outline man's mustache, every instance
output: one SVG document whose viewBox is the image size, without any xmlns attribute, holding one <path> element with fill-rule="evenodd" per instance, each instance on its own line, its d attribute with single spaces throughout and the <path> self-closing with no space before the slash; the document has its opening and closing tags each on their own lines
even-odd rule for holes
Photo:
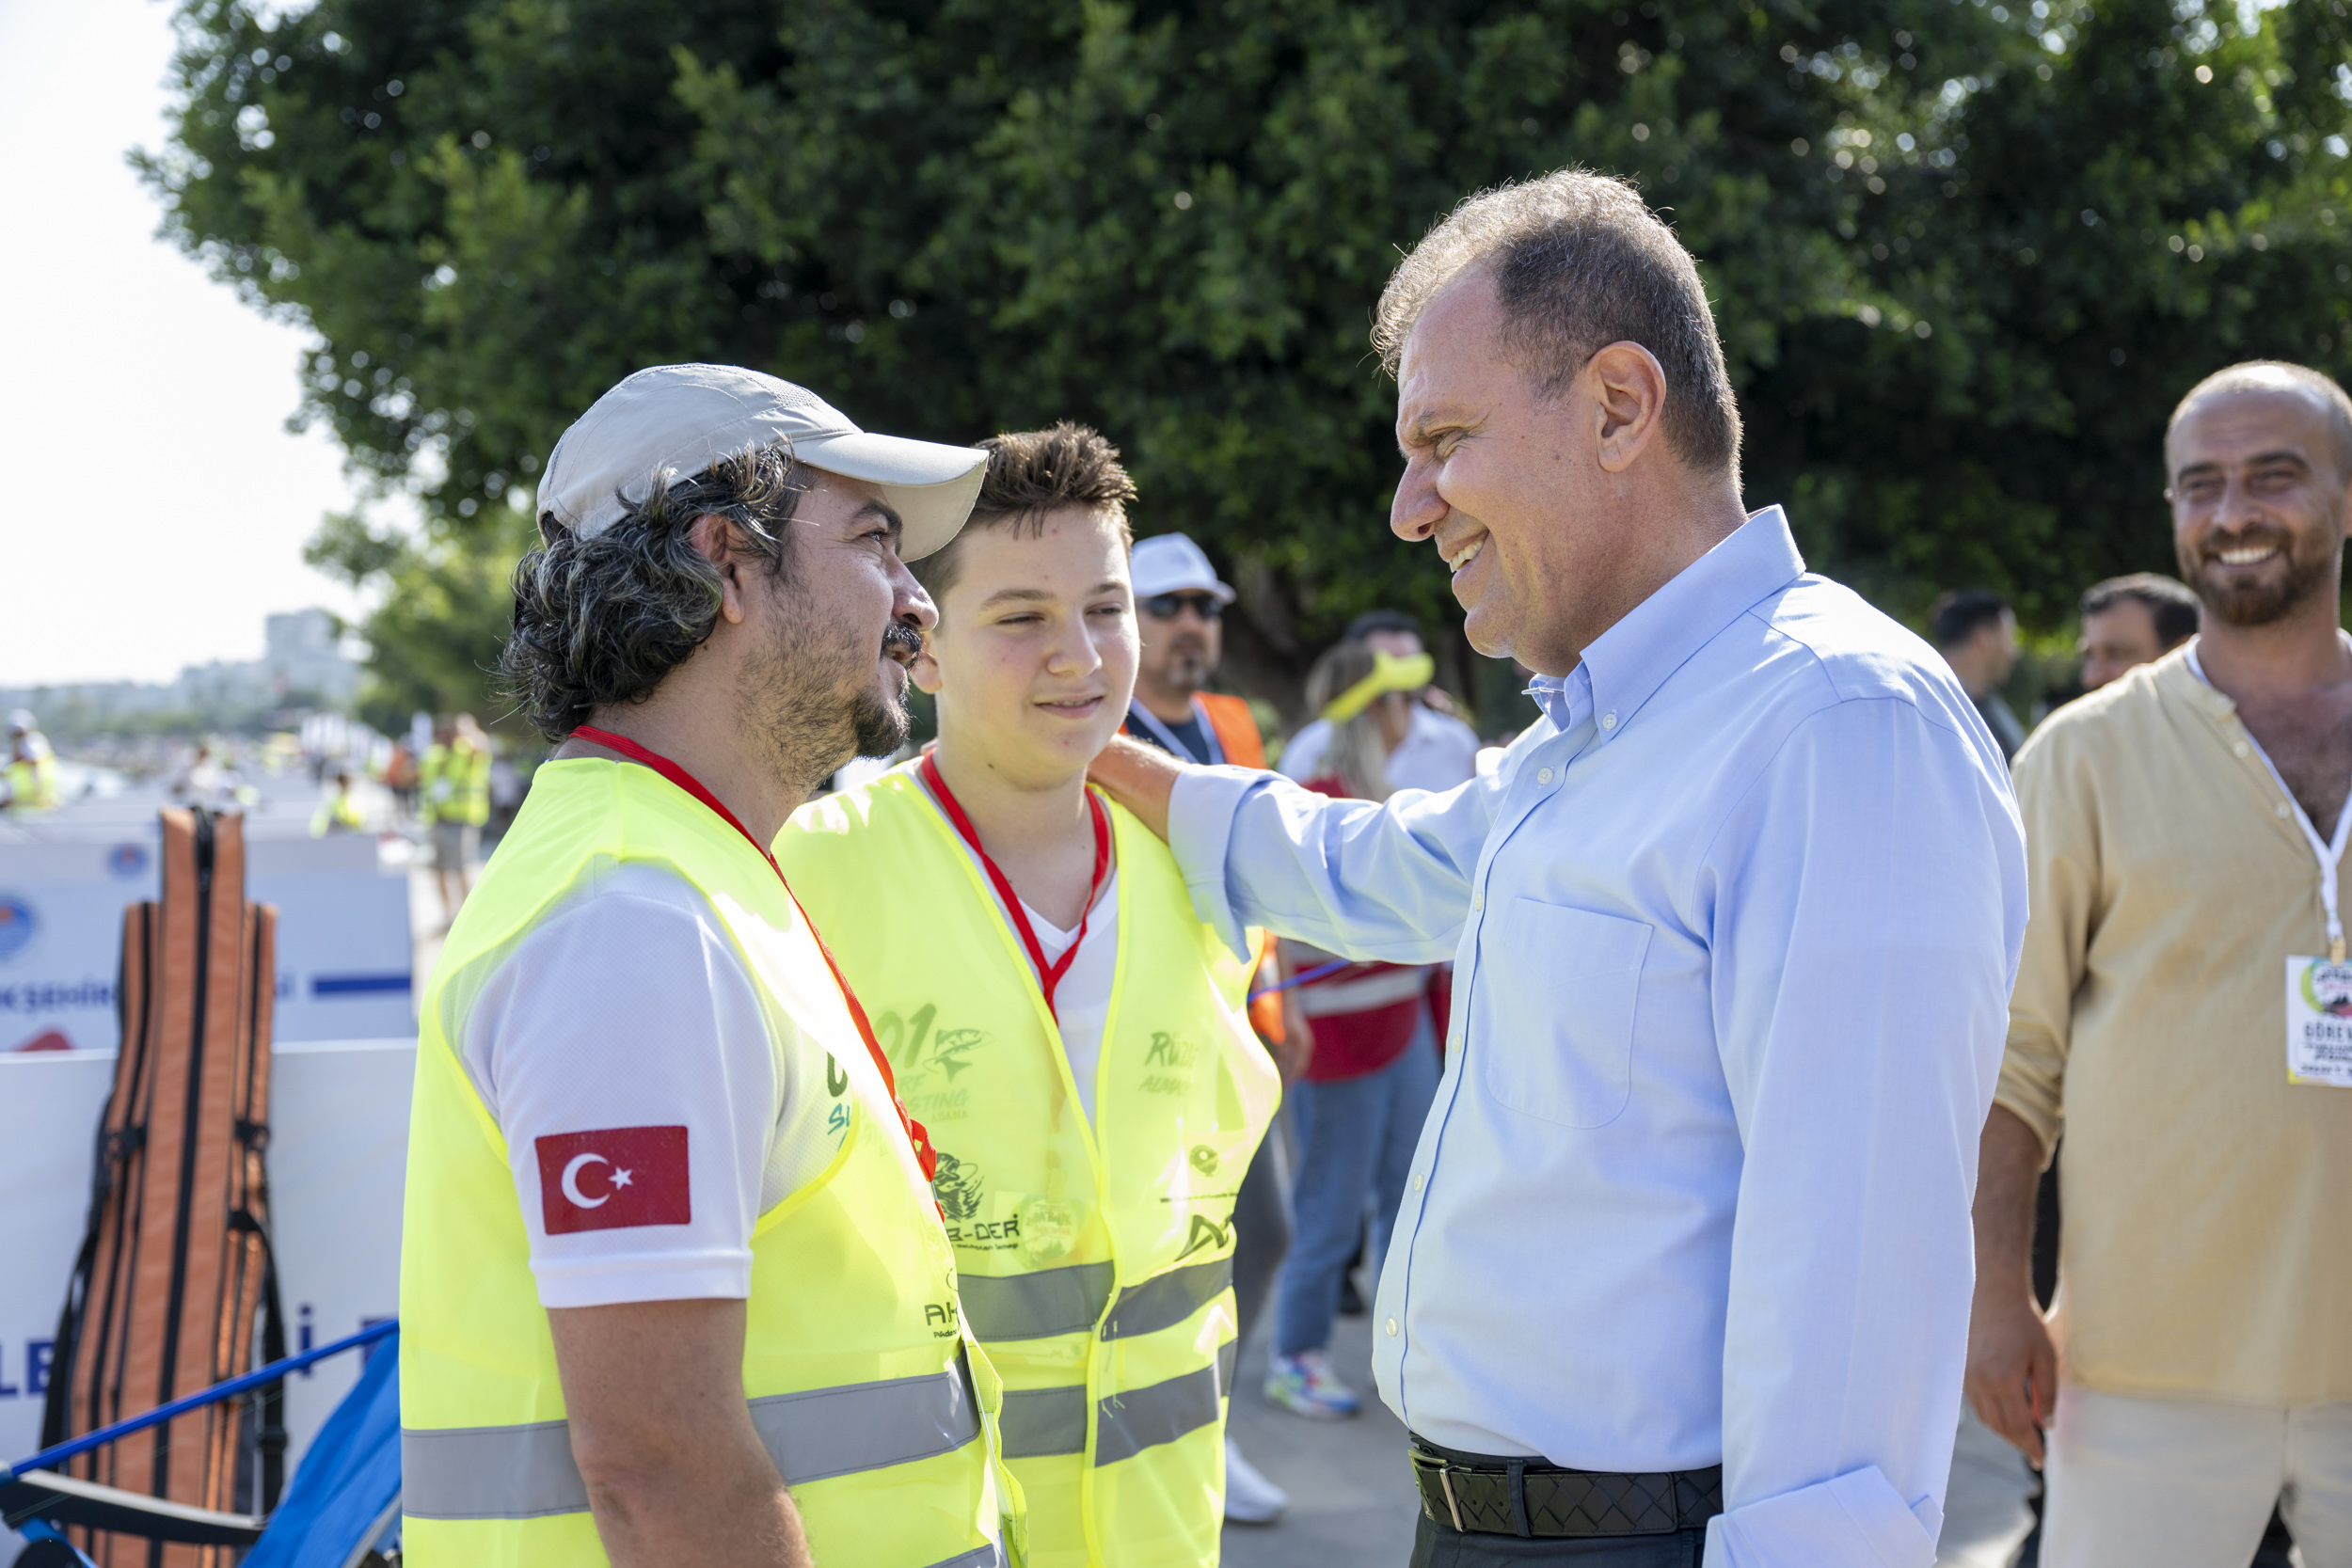
<svg viewBox="0 0 2352 1568">
<path fill-rule="evenodd" d="M 902 663 L 911 663 L 923 651 L 923 640 L 919 631 L 903 623 L 893 623 L 884 632 L 882 644 L 883 654 Z"/>
</svg>

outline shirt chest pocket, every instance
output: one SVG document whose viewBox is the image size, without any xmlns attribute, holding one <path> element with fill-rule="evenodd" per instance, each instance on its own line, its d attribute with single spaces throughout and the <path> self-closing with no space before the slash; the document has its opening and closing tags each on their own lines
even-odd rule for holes
<svg viewBox="0 0 2352 1568">
<path fill-rule="evenodd" d="M 1481 1041 L 1486 1088 L 1502 1106 L 1532 1117 L 1571 1128 L 1599 1128 L 1622 1114 L 1629 1098 L 1632 1040 L 1641 972 L 1653 929 L 1644 923 L 1522 897 L 1512 900 L 1507 924 L 1486 954 L 1479 983 L 1490 999 L 1495 1025 Z"/>
</svg>

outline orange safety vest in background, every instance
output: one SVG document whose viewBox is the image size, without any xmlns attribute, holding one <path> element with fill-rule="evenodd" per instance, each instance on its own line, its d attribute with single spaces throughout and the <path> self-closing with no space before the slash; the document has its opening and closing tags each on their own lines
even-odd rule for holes
<svg viewBox="0 0 2352 1568">
<path fill-rule="evenodd" d="M 1263 769 L 1267 765 L 1262 736 L 1247 700 L 1234 696 L 1200 692 L 1194 698 L 1211 727 L 1229 764 Z"/>
</svg>

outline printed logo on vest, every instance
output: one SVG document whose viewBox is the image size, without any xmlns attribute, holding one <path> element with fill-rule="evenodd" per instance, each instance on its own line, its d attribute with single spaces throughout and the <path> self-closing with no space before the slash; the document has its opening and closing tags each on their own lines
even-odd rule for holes
<svg viewBox="0 0 2352 1568">
<path fill-rule="evenodd" d="M 933 1126 L 966 1119 L 972 1091 L 955 1081 L 975 1064 L 969 1056 L 987 1037 L 975 1028 L 931 1029 L 940 1010 L 936 1004 L 926 1004 L 908 1018 L 888 1010 L 872 1020 L 877 1039 L 893 1065 L 900 1098 L 911 1115 Z"/>
<path fill-rule="evenodd" d="M 1178 1261 L 1200 1250 L 1224 1247 L 1232 1244 L 1234 1238 L 1233 1227 L 1229 1223 L 1221 1225 L 1200 1214 L 1193 1214 L 1190 1221 L 1190 1230 L 1186 1243 L 1176 1256 Z"/>
<path fill-rule="evenodd" d="M 977 1219 L 980 1213 L 984 1183 L 977 1164 L 941 1150 L 932 1190 L 948 1222 L 962 1222 Z"/>
<path fill-rule="evenodd" d="M 687 1127 L 655 1125 L 540 1136 L 534 1144 L 541 1178 L 545 1231 L 551 1236 L 592 1230 L 691 1223 L 691 1216 Z"/>
<path fill-rule="evenodd" d="M 1144 1092 L 1164 1095 L 1182 1095 L 1192 1086 L 1195 1064 L 1200 1053 L 1198 1046 L 1168 1032 L 1153 1031 L 1143 1064 L 1150 1070 L 1139 1085 Z"/>
</svg>

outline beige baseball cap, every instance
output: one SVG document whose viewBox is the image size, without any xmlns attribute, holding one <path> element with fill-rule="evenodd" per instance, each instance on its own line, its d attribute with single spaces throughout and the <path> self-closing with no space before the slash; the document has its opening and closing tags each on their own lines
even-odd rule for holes
<svg viewBox="0 0 2352 1568">
<path fill-rule="evenodd" d="M 902 520 L 901 559 L 919 560 L 949 543 L 968 517 L 985 475 L 984 451 L 865 432 L 812 392 L 771 375 L 731 365 L 684 364 L 641 369 L 606 392 L 562 436 L 540 476 L 537 508 L 583 539 L 596 537 L 648 494 L 657 475 L 675 483 L 755 447 L 782 441 L 796 459 L 814 467 L 878 484 Z"/>
</svg>

